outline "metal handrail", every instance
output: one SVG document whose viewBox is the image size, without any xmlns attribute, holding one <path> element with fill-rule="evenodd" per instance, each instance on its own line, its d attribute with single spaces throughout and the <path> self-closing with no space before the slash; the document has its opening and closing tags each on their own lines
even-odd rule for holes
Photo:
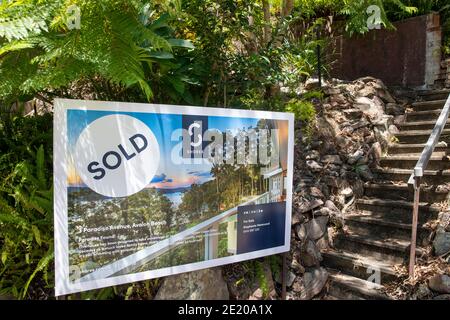
<svg viewBox="0 0 450 320">
<path fill-rule="evenodd" d="M 449 95 L 437 121 L 427 142 L 420 156 L 408 181 L 408 184 L 413 186 L 414 190 L 413 215 L 412 222 L 412 228 L 410 252 L 409 271 L 409 275 L 410 279 L 414 279 L 414 273 L 417 232 L 420 191 L 420 181 L 431 157 L 436 145 L 447 122 L 450 111 L 450 95 Z"/>
</svg>

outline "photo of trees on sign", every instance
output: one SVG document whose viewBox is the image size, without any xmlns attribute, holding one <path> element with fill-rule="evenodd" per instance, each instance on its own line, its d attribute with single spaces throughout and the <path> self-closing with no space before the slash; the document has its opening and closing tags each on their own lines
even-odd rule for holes
<svg viewBox="0 0 450 320">
<path fill-rule="evenodd" d="M 208 117 L 208 127 L 233 136 L 233 146 L 225 144 L 223 149 L 227 156 L 238 158 L 240 152 L 258 152 L 248 139 L 239 139 L 240 135 L 246 136 L 248 130 L 269 129 L 271 135 L 268 144 L 277 143 L 280 150 L 277 162 L 264 165 L 247 162 L 239 163 L 216 162 L 207 160 L 197 163 L 173 164 L 171 155 L 174 148 L 181 141 L 172 141 L 170 134 L 181 127 L 181 115 L 173 115 L 138 113 L 125 113 L 135 117 L 147 124 L 158 140 L 161 156 L 158 172 L 144 189 L 128 197 L 110 198 L 99 194 L 88 188 L 77 174 L 74 164 L 68 163 L 68 217 L 70 281 L 85 281 L 105 277 L 158 269 L 229 256 L 236 254 L 236 235 L 237 207 L 243 204 L 256 204 L 283 201 L 285 196 L 283 182 L 287 166 L 285 139 L 287 135 L 287 121 L 224 117 Z M 68 110 L 69 155 L 73 152 L 77 137 L 89 123 L 112 112 Z M 102 268 L 123 259 L 127 259 L 143 249 L 146 253 L 145 259 L 132 260 L 113 274 L 97 274 Z M 240 148 L 238 143 L 244 143 L 246 147 Z"/>
</svg>

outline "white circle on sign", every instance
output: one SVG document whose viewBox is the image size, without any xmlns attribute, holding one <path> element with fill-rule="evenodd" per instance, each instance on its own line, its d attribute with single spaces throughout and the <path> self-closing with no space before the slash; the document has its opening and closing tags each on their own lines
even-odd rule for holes
<svg viewBox="0 0 450 320">
<path fill-rule="evenodd" d="M 126 115 L 109 115 L 100 118 L 91 123 L 83 130 L 78 139 L 75 148 L 74 160 L 77 171 L 81 179 L 89 188 L 102 195 L 109 197 L 125 197 L 137 193 L 148 185 L 153 178 L 159 166 L 160 156 L 159 146 L 155 136 L 148 126 L 136 118 Z"/>
</svg>

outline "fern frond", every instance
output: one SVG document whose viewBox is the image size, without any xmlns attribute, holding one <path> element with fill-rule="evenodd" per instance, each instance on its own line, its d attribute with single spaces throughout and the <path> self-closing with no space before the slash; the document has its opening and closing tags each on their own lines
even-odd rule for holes
<svg viewBox="0 0 450 320">
<path fill-rule="evenodd" d="M 33 194 L 30 198 L 29 203 L 34 209 L 42 214 L 52 212 L 53 204 L 52 199 L 51 199 Z"/>
<path fill-rule="evenodd" d="M 7 19 L 0 19 L 0 38 L 4 37 L 9 41 L 15 40 L 19 40 L 24 39 L 32 35 L 35 35 L 48 30 L 46 22 L 42 19 L 38 17 L 22 17 L 15 19 L 11 20 Z"/>
<path fill-rule="evenodd" d="M 37 273 L 43 271 L 53 259 L 54 258 L 54 254 L 53 247 L 51 247 L 48 251 L 46 255 L 40 259 L 37 266 L 29 278 L 25 285 L 23 289 L 22 295 L 22 298 L 25 298 L 29 286 L 32 280 L 33 280 Z"/>
<path fill-rule="evenodd" d="M 29 230 L 30 229 L 30 225 L 27 220 L 24 219 L 15 214 L 10 213 L 6 213 L 2 212 L 4 213 L 0 213 L 0 222 L 6 224 L 17 226 L 25 230 Z"/>
<path fill-rule="evenodd" d="M 146 41 L 151 45 L 154 50 L 163 50 L 171 52 L 172 48 L 169 42 L 164 37 L 160 36 L 151 29 L 146 27 L 140 23 L 138 19 L 130 14 L 125 14 L 121 12 L 113 12 L 111 15 L 111 20 L 113 27 L 116 31 L 123 36 L 127 35 L 131 35 L 133 39 L 137 41 L 138 45 Z"/>
<path fill-rule="evenodd" d="M 413 6 L 408 6 L 404 4 L 401 0 L 388 0 L 393 3 L 397 6 L 397 7 L 405 12 L 410 15 L 414 14 L 418 12 L 418 8 Z"/>
<path fill-rule="evenodd" d="M 29 39 L 24 39 L 26 40 L 18 40 L 10 42 L 0 48 L 0 57 L 5 54 L 11 52 L 15 51 L 19 51 L 25 49 L 33 48 L 35 45 L 34 41 L 30 41 Z"/>
</svg>

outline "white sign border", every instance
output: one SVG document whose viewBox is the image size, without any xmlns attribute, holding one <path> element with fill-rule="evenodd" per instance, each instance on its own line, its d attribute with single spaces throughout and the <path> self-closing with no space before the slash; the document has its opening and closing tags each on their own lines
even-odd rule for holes
<svg viewBox="0 0 450 320">
<path fill-rule="evenodd" d="M 54 99 L 54 126 L 53 141 L 54 149 L 53 153 L 54 171 L 54 221 L 55 275 L 55 296 L 59 296 L 84 291 L 156 278 L 218 266 L 257 258 L 289 251 L 290 247 L 292 204 L 292 193 L 294 145 L 294 114 L 288 113 L 219 108 L 134 103 L 61 99 Z M 69 283 L 69 247 L 68 242 L 67 187 L 67 110 L 105 111 L 120 112 L 133 112 L 167 114 L 217 116 L 244 118 L 258 118 L 288 121 L 288 152 L 287 167 L 285 245 L 263 250 L 177 266 L 107 278 L 76 283 Z"/>
</svg>

